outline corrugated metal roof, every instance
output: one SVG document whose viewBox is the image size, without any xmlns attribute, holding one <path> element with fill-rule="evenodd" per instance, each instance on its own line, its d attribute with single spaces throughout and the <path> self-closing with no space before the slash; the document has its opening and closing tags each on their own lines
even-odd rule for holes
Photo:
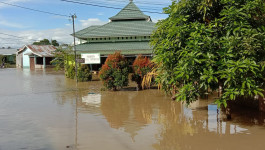
<svg viewBox="0 0 265 150">
<path fill-rule="evenodd" d="M 56 49 L 56 47 L 52 45 L 25 45 L 25 46 L 18 51 L 19 52 L 23 52 L 21 51 L 25 50 L 26 47 L 30 49 L 32 52 L 32 53 L 41 57 L 54 57 L 53 51 L 54 52 Z"/>
<path fill-rule="evenodd" d="M 52 45 L 27 45 L 27 46 L 34 54 L 39 56 L 42 57 L 53 57 L 54 55 L 53 53 L 56 49 L 56 47 Z"/>
<path fill-rule="evenodd" d="M 16 54 L 17 50 L 18 49 L 0 49 L 0 55 L 11 55 Z"/>
<path fill-rule="evenodd" d="M 147 41 L 137 42 L 133 42 L 130 41 L 126 42 L 119 42 L 111 43 L 113 42 L 107 43 L 91 43 L 81 44 L 76 46 L 76 51 L 77 49 L 78 53 L 99 53 L 103 55 L 106 54 L 112 54 L 116 51 L 121 51 L 122 54 L 152 54 L 153 49 L 152 48 Z"/>
</svg>

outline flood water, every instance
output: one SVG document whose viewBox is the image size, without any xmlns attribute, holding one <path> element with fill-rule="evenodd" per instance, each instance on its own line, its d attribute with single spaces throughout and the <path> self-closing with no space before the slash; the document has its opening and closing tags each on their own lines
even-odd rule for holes
<svg viewBox="0 0 265 150">
<path fill-rule="evenodd" d="M 264 149 L 265 145 L 264 139 L 265 135 L 265 115 L 251 110 L 242 110 L 234 113 L 232 121 L 227 121 L 221 110 L 217 110 L 217 106 L 213 104 L 213 100 L 202 100 L 198 101 L 188 108 L 183 104 L 171 101 L 165 94 L 155 89 L 142 91 L 135 91 L 131 88 L 116 92 L 106 91 L 101 91 L 102 85 L 100 81 L 95 81 L 84 83 L 75 84 L 74 80 L 66 79 L 62 72 L 58 72 L 51 70 L 44 71 L 40 70 L 31 71 L 26 69 L 22 70 L 18 69 L 0 69 L 0 150 L 66 150 L 70 149 L 85 150 L 194 150 L 260 150 Z"/>
</svg>

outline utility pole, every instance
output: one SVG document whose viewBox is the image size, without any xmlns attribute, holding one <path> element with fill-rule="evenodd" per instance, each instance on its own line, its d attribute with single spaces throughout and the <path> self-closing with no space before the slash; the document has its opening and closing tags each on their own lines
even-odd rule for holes
<svg viewBox="0 0 265 150">
<path fill-rule="evenodd" d="M 73 30 L 74 44 L 74 48 L 75 62 L 75 72 L 76 84 L 78 82 L 77 75 L 77 61 L 76 50 L 75 35 L 75 20 L 77 17 L 75 14 L 73 15 L 71 15 L 73 26 Z"/>
</svg>

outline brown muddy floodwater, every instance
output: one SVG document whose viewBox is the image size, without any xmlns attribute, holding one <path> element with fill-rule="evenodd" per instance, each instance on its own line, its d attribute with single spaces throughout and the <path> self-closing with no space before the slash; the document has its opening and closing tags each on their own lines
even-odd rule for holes
<svg viewBox="0 0 265 150">
<path fill-rule="evenodd" d="M 94 81 L 86 83 L 79 83 L 77 89 L 74 81 L 65 78 L 62 72 L 56 72 L 52 70 L 41 71 L 41 70 L 30 71 L 26 69 L 22 70 L 16 69 L 0 69 L 0 150 L 65 150 L 69 149 L 88 150 L 265 150 L 265 128 L 264 123 L 265 115 L 251 110 L 235 112 L 231 121 L 225 120 L 222 111 L 218 111 L 212 100 L 201 100 L 193 104 L 188 108 L 180 103 L 172 101 L 162 93 L 157 90 L 134 91 L 130 88 L 117 92 L 101 91 L 102 86 L 100 81 Z"/>
</svg>

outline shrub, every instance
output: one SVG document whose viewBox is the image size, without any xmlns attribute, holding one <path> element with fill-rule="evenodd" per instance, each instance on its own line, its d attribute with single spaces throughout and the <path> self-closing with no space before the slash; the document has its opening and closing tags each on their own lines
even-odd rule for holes
<svg viewBox="0 0 265 150">
<path fill-rule="evenodd" d="M 65 74 L 67 78 L 74 79 L 75 77 L 75 67 L 72 65 L 66 65 L 65 70 Z"/>
<path fill-rule="evenodd" d="M 92 79 L 92 73 L 90 71 L 90 67 L 89 69 L 88 65 L 83 65 L 85 64 L 81 65 L 78 69 L 77 74 L 77 78 L 79 82 L 84 82 L 93 80 Z"/>
<path fill-rule="evenodd" d="M 142 87 L 141 84 L 145 75 L 149 72 L 150 72 L 153 65 L 150 60 L 149 58 L 145 57 L 144 57 L 141 55 L 139 55 L 135 60 L 133 64 L 133 70 L 132 81 L 135 81 L 137 84 L 137 89 L 140 90 L 146 87 Z"/>
<path fill-rule="evenodd" d="M 104 64 L 100 70 L 99 75 L 100 79 L 102 80 L 104 85 L 107 89 L 116 91 L 118 89 L 128 85 L 129 63 L 128 65 L 128 63 L 124 57 L 124 56 L 121 55 L 120 52 L 116 52 L 113 54 L 108 56 L 108 57 Z"/>
</svg>

